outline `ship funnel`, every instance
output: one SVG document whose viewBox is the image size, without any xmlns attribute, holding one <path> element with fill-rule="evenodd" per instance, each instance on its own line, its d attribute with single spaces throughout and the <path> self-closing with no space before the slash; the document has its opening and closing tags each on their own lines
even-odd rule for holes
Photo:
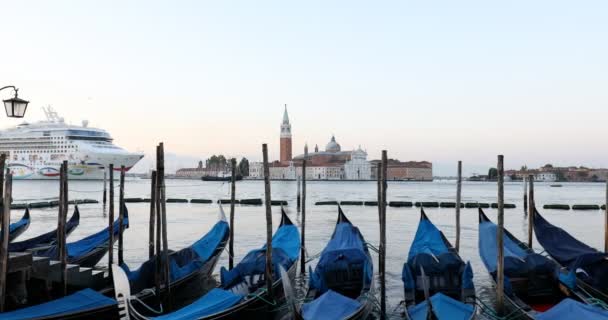
<svg viewBox="0 0 608 320">
<path fill-rule="evenodd" d="M 89 121 L 87 120 L 83 120 L 82 123 L 82 127 L 86 128 L 87 126 L 88 128 Z"/>
</svg>

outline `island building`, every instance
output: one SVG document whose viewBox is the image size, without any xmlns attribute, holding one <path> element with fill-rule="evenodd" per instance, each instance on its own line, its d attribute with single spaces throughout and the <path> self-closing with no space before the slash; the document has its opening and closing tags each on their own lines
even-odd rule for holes
<svg viewBox="0 0 608 320">
<path fill-rule="evenodd" d="M 535 181 L 544 182 L 553 182 L 557 181 L 574 182 L 595 182 L 606 181 L 608 178 L 608 169 L 604 168 L 589 168 L 580 166 L 558 167 L 548 164 L 544 166 L 536 169 L 523 168 L 520 170 L 505 170 L 505 176 L 515 180 L 521 180 L 525 178 L 527 179 L 529 175 L 533 176 Z"/>
<path fill-rule="evenodd" d="M 224 165 L 217 165 L 213 166 L 211 165 L 203 166 L 203 161 L 199 161 L 197 167 L 193 168 L 181 168 L 176 170 L 175 177 L 180 178 L 196 179 L 200 179 L 204 176 L 219 176 L 223 175 L 230 174 L 231 170 L 231 166 L 229 162 Z"/>
<path fill-rule="evenodd" d="M 311 180 L 370 180 L 375 179 L 374 169 L 376 164 L 367 160 L 368 154 L 361 146 L 351 150 L 343 150 L 333 134 L 323 150 L 320 150 L 317 144 L 312 152 L 308 152 L 308 144 L 305 145 L 305 153 L 292 157 L 292 129 L 289 119 L 287 108 L 285 105 L 282 122 L 280 126 L 280 156 L 279 160 L 272 162 L 269 168 L 270 179 L 281 180 L 293 180 L 302 175 L 302 163 L 305 158 L 307 162 L 306 179 Z M 390 180 L 409 180 L 428 181 L 432 180 L 432 164 L 426 161 L 418 162 L 401 162 L 393 159 L 388 168 L 388 176 Z M 264 177 L 262 162 L 251 162 L 249 168 L 249 178 L 260 179 Z"/>
</svg>

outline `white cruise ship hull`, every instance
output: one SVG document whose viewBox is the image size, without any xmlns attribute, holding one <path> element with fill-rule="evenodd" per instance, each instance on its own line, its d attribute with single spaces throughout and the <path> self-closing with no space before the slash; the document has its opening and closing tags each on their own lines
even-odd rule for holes
<svg viewBox="0 0 608 320">
<path fill-rule="evenodd" d="M 121 166 L 125 166 L 126 171 L 130 170 L 143 156 L 139 154 L 119 155 L 108 155 L 86 162 L 76 162 L 68 161 L 68 180 L 97 180 L 104 179 L 104 171 L 108 170 L 110 164 L 114 164 L 114 177 L 116 180 L 119 176 Z M 13 179 L 18 180 L 50 180 L 59 179 L 60 163 L 54 164 L 31 164 L 15 162 L 8 162 L 8 168 L 13 175 Z M 106 173 L 108 178 L 110 173 Z"/>
</svg>

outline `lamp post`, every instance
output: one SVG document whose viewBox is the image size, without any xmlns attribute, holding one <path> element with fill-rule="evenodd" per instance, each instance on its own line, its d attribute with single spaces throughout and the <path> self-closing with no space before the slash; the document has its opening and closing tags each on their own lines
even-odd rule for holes
<svg viewBox="0 0 608 320">
<path fill-rule="evenodd" d="M 6 86 L 1 88 L 0 87 L 0 91 L 5 89 L 12 88 L 15 93 L 13 98 L 9 99 L 3 100 L 7 116 L 13 118 L 23 118 L 25 114 L 29 101 L 24 100 L 18 97 L 18 91 L 19 89 L 14 86 Z"/>
</svg>

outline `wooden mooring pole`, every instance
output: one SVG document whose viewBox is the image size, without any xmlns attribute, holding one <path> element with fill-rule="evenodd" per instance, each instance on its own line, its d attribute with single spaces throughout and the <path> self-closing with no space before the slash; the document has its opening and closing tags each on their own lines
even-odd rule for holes
<svg viewBox="0 0 608 320">
<path fill-rule="evenodd" d="M 109 225 L 109 232 L 108 255 L 108 266 L 110 275 L 112 275 L 112 269 L 111 267 L 113 263 L 113 256 L 114 234 L 114 178 L 113 180 L 114 165 L 109 163 L 109 209 L 108 213 Z"/>
<path fill-rule="evenodd" d="M 158 164 L 160 161 L 159 159 L 158 146 L 156 146 L 156 182 L 155 184 L 156 188 L 155 192 L 156 194 L 155 198 L 156 202 L 155 204 L 156 208 L 156 241 L 155 245 L 156 251 L 156 264 L 154 277 L 155 281 L 156 291 L 156 296 L 160 304 L 162 300 L 160 293 L 160 287 L 162 283 L 162 272 L 163 268 L 162 251 L 161 240 L 163 236 L 162 233 L 162 227 L 163 219 L 160 213 L 160 180 L 162 179 L 158 170 Z"/>
<path fill-rule="evenodd" d="M 4 312 L 5 307 L 7 280 L 8 263 L 9 255 L 8 251 L 9 237 L 9 231 L 8 233 L 10 222 L 10 208 L 12 181 L 12 176 L 10 172 L 6 174 L 6 182 L 4 178 L 4 173 L 6 158 L 6 154 L 0 154 L 0 191 L 3 196 L 2 205 L 2 211 L 1 228 L 2 232 L 0 252 L 0 312 Z M 6 183 L 6 188 L 4 188 L 4 183 Z"/>
<path fill-rule="evenodd" d="M 529 203 L 528 207 L 529 211 L 528 218 L 528 246 L 531 250 L 532 249 L 533 241 L 533 233 L 534 221 L 533 219 L 535 211 L 534 188 L 534 176 L 530 174 L 528 178 L 529 182 L 529 194 L 528 199 Z"/>
<path fill-rule="evenodd" d="M 60 202 L 58 218 L 59 218 L 58 229 L 59 258 L 61 270 L 61 289 L 63 295 L 67 295 L 67 258 L 66 235 L 66 230 L 65 228 L 67 219 L 68 203 L 68 188 L 67 181 L 68 163 L 64 160 L 61 166 L 60 175 Z"/>
<path fill-rule="evenodd" d="M 107 196 L 106 198 L 107 192 L 107 168 L 104 167 L 103 170 L 104 170 L 103 187 L 103 199 L 102 201 L 104 206 L 104 208 L 107 202 Z"/>
<path fill-rule="evenodd" d="M 269 299 L 272 299 L 273 295 L 272 288 L 273 279 L 272 278 L 272 227 L 271 196 L 271 192 L 269 168 L 268 157 L 267 144 L 262 144 L 263 158 L 264 181 L 265 191 L 265 198 L 266 220 L 266 256 L 265 273 L 267 290 Z"/>
<path fill-rule="evenodd" d="M 387 154 L 387 150 L 382 150 L 382 179 L 381 206 L 382 210 L 380 222 L 381 223 L 380 232 L 380 244 L 379 248 L 380 254 L 380 289 L 381 319 L 386 319 L 386 273 L 385 269 L 386 265 L 386 220 L 387 198 L 387 169 L 388 165 Z"/>
<path fill-rule="evenodd" d="M 118 266 L 123 265 L 124 261 L 123 256 L 123 250 L 124 248 L 123 243 L 123 239 L 124 225 L 123 227 L 125 205 L 124 200 L 124 195 L 125 171 L 125 166 L 122 164 L 120 174 L 119 197 L 119 223 L 118 246 Z"/>
<path fill-rule="evenodd" d="M 296 175 L 297 193 L 296 198 L 297 212 L 299 213 L 301 209 L 301 191 L 300 187 L 301 179 L 299 175 L 297 173 Z"/>
<path fill-rule="evenodd" d="M 158 192 L 158 197 L 160 205 L 161 226 L 162 240 L 162 244 L 163 278 L 163 284 L 165 288 L 165 295 L 163 300 L 169 309 L 171 308 L 171 303 L 170 296 L 171 298 L 170 285 L 170 265 L 168 259 L 168 245 L 167 232 L 166 209 L 165 184 L 164 177 L 165 173 L 164 158 L 164 145 L 161 141 L 157 149 L 157 176 L 159 180 L 157 184 Z"/>
<path fill-rule="evenodd" d="M 524 176 L 523 181 L 523 193 L 524 191 L 523 200 L 523 204 L 525 216 L 529 214 L 528 209 L 528 181 L 526 176 Z"/>
<path fill-rule="evenodd" d="M 376 172 L 377 180 L 377 195 L 378 215 L 379 221 L 381 220 L 382 214 L 382 209 L 381 205 L 382 197 L 382 164 L 381 162 L 377 164 L 377 174 Z"/>
<path fill-rule="evenodd" d="M 604 243 L 604 252 L 608 252 L 608 178 L 606 182 L 605 201 L 605 212 L 604 223 L 605 233 L 604 238 L 605 236 Z"/>
<path fill-rule="evenodd" d="M 456 252 L 459 252 L 460 242 L 460 233 L 461 229 L 460 220 L 461 193 L 462 185 L 462 161 L 458 161 L 457 174 L 457 179 L 456 202 L 456 237 L 455 246 Z"/>
<path fill-rule="evenodd" d="M 302 231 L 301 236 L 301 271 L 300 269 L 302 275 L 306 273 L 306 266 L 305 268 L 307 258 L 306 253 L 305 235 L 306 227 L 306 178 L 307 156 L 307 152 L 305 152 L 305 158 L 302 163 L 302 195 L 301 201 L 302 199 L 301 206 L 301 223 L 302 223 L 301 227 Z"/>
<path fill-rule="evenodd" d="M 232 171 L 231 180 L 231 191 L 230 214 L 230 227 L 229 234 L 230 232 L 229 241 L 229 270 L 233 269 L 234 263 L 234 232 L 235 228 L 234 224 L 235 206 L 235 201 L 236 179 L 236 159 L 232 157 L 231 162 Z"/>
<path fill-rule="evenodd" d="M 497 200 L 498 207 L 497 230 L 497 274 L 496 279 L 497 287 L 497 310 L 499 315 L 504 315 L 504 245 L 503 243 L 504 239 L 503 235 L 504 231 L 504 156 L 499 154 L 497 167 L 498 175 L 498 202 Z"/>
<path fill-rule="evenodd" d="M 154 240 L 155 238 L 155 229 L 156 207 L 156 171 L 151 171 L 151 178 L 150 206 L 149 225 L 149 259 L 153 258 L 155 254 Z"/>
</svg>

